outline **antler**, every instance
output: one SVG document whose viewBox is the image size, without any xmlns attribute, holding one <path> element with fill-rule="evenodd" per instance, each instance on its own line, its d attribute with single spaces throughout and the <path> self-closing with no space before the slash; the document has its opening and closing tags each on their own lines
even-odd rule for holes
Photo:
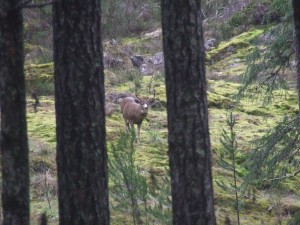
<svg viewBox="0 0 300 225">
<path fill-rule="evenodd" d="M 153 87 L 153 97 L 150 99 L 154 99 L 156 94 L 156 91 Z"/>
<path fill-rule="evenodd" d="M 136 99 L 140 101 L 140 103 L 141 103 L 144 101 L 137 96 L 141 93 L 139 92 L 137 92 L 137 88 L 135 91 L 135 95 Z"/>
<path fill-rule="evenodd" d="M 154 88 L 153 89 L 153 97 L 148 100 L 147 102 L 150 103 L 155 99 L 156 92 Z"/>
</svg>

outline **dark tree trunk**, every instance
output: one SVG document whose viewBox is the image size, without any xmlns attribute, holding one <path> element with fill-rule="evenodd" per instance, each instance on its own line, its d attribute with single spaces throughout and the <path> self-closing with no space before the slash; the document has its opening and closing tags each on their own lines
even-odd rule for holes
<svg viewBox="0 0 300 225">
<path fill-rule="evenodd" d="M 182 0 L 162 0 L 162 13 L 163 47 L 165 58 L 168 121 L 169 137 L 168 135 L 169 147 L 169 154 L 171 175 L 173 219 L 173 224 L 183 225 L 216 225 L 214 210 L 213 190 L 212 183 L 210 142 L 208 124 L 208 116 L 205 71 L 203 37 L 200 0 L 194 0 L 190 1 Z"/>
<path fill-rule="evenodd" d="M 55 2 L 53 9 L 54 61 L 56 114 L 57 124 L 57 162 L 58 178 L 59 220 L 61 225 L 104 225 L 109 224 L 107 153 L 105 139 L 104 81 L 100 27 L 100 0 L 65 0 Z"/>
<path fill-rule="evenodd" d="M 298 93 L 298 99 L 299 109 L 300 107 L 300 1 L 298 0 L 294 0 L 292 1 L 293 7 L 294 22 L 295 32 L 296 36 L 295 34 L 296 51 L 297 69 L 297 75 Z M 299 115 L 299 124 L 300 122 L 300 113 Z"/>
<path fill-rule="evenodd" d="M 0 92 L 1 124 L 1 140 L 2 180 L 2 194 L 3 220 L 4 225 L 29 225 L 29 183 L 28 160 L 28 147 L 26 117 L 26 108 L 25 91 L 23 49 L 23 18 L 20 6 L 21 0 L 2 0 L 0 3 Z"/>
</svg>

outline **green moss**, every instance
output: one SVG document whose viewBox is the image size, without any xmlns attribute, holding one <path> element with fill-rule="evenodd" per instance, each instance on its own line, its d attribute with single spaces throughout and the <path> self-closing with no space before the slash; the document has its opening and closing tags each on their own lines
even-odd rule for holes
<svg viewBox="0 0 300 225">
<path fill-rule="evenodd" d="M 260 29 L 256 29 L 242 34 L 234 38 L 227 43 L 223 42 L 215 49 L 207 53 L 211 60 L 220 55 L 220 60 L 209 68 L 213 71 L 222 71 L 222 78 L 208 81 L 209 126 L 214 166 L 214 180 L 228 180 L 231 175 L 223 172 L 217 165 L 218 158 L 216 154 L 221 149 L 220 138 L 223 129 L 227 129 L 226 118 L 228 110 L 232 110 L 237 122 L 236 129 L 239 151 L 237 155 L 238 166 L 242 164 L 247 158 L 247 153 L 252 150 L 251 142 L 261 137 L 270 128 L 285 115 L 297 113 L 299 111 L 297 93 L 293 91 L 288 91 L 283 95 L 275 92 L 273 104 L 263 105 L 262 99 L 245 99 L 237 103 L 230 97 L 237 92 L 239 85 L 237 78 L 234 83 L 229 81 L 245 70 L 243 59 L 244 55 L 251 49 L 249 43 L 264 31 Z M 150 109 L 148 116 L 142 124 L 141 133 L 141 145 L 135 144 L 137 165 L 146 173 L 151 170 L 160 171 L 165 171 L 169 164 L 168 160 L 167 125 L 167 117 L 166 108 L 159 110 Z M 27 117 L 28 121 L 28 133 L 31 139 L 37 139 L 44 143 L 49 144 L 54 150 L 55 144 L 55 120 L 54 97 L 40 97 L 41 105 L 38 112 L 34 113 L 31 105 L 33 101 L 28 99 Z M 270 204 L 268 198 L 264 197 L 263 193 L 258 193 L 256 202 L 246 201 L 241 212 L 242 223 L 257 225 L 263 221 L 267 224 L 275 224 L 276 215 L 266 212 Z M 222 225 L 227 214 L 233 222 L 235 217 L 234 200 L 231 193 L 226 192 L 215 185 L 215 194 L 218 223 Z M 26 66 L 26 79 L 33 84 L 40 82 L 49 84 L 53 82 L 53 64 Z M 124 121 L 119 111 L 106 118 L 106 130 L 109 154 L 110 156 L 110 144 L 116 141 L 119 136 L 125 129 Z M 131 38 L 122 40 L 120 43 L 131 47 L 135 50 L 141 50 L 140 54 L 154 51 L 157 46 L 151 46 L 155 41 L 148 38 Z M 124 80 L 116 82 L 106 82 L 106 92 L 125 93 L 132 92 L 134 83 Z M 54 153 L 44 155 L 37 151 L 33 151 L 34 155 L 31 164 L 32 171 L 37 171 L 44 159 L 47 165 L 52 168 L 54 160 Z M 166 107 L 166 95 L 164 79 L 155 79 L 156 98 Z M 131 224 L 130 216 L 126 213 L 122 214 L 112 209 L 112 224 Z M 150 82 L 151 76 L 145 76 L 141 83 L 140 98 L 151 98 L 152 94 L 148 93 L 147 86 Z M 285 183 L 285 188 L 290 191 L 299 195 L 298 187 L 299 179 L 295 178 Z M 115 79 L 118 74 L 124 75 L 124 69 L 105 70 L 107 79 Z M 229 46 L 234 47 L 234 51 L 223 57 Z M 246 171 L 240 166 L 238 172 L 242 177 Z M 122 51 L 122 47 L 118 47 L 114 50 L 114 55 Z M 142 49 L 149 44 L 150 48 Z M 290 207 L 297 205 L 292 203 Z M 34 203 L 35 208 L 39 205 Z M 235 62 L 238 65 L 232 66 Z"/>
<path fill-rule="evenodd" d="M 26 88 L 28 92 L 30 92 L 34 89 L 36 90 L 39 95 L 53 95 L 54 93 L 54 78 L 53 63 L 48 63 L 46 64 L 34 64 L 26 65 L 25 68 L 25 76 Z"/>
<path fill-rule="evenodd" d="M 222 109 L 223 108 L 228 108 L 230 106 L 231 102 L 229 98 L 225 97 L 224 97 L 221 95 L 216 94 L 212 93 L 208 93 L 208 106 L 210 107 Z"/>
<path fill-rule="evenodd" d="M 31 200 L 30 204 L 31 214 L 31 223 L 29 224 L 38 225 L 40 224 L 40 218 L 41 214 L 46 213 L 48 218 L 48 223 L 46 224 L 53 225 L 58 225 L 58 202 L 56 198 L 54 199 L 50 198 L 50 202 L 46 201 L 48 200 L 41 201 L 35 200 Z M 51 209 L 49 206 L 50 203 Z"/>
<path fill-rule="evenodd" d="M 122 44 L 126 45 L 127 43 L 127 45 L 134 44 L 138 44 L 146 39 L 142 39 L 138 37 L 126 37 L 128 38 L 123 38 L 122 40 Z"/>
<path fill-rule="evenodd" d="M 131 48 L 134 52 L 145 55 L 148 54 L 154 54 L 161 50 L 162 48 L 162 42 L 161 37 L 157 38 L 158 37 L 141 37 L 139 38 L 134 37 L 130 38 L 125 38 L 122 40 L 122 44 L 127 46 Z"/>
<path fill-rule="evenodd" d="M 56 128 L 55 119 L 54 106 L 54 102 L 53 98 L 40 98 L 40 102 L 41 106 L 38 107 L 38 112 L 34 113 L 32 108 L 28 104 L 27 113 L 27 122 L 28 132 L 30 136 L 40 139 L 46 143 L 51 144 L 49 145 L 54 146 L 56 142 Z"/>
<path fill-rule="evenodd" d="M 242 109 L 240 110 L 250 115 L 258 116 L 267 117 L 268 117 L 272 116 L 271 112 L 269 112 L 267 108 L 263 107 L 259 107 L 261 108 L 252 108 Z"/>
<path fill-rule="evenodd" d="M 262 29 L 253 29 L 253 30 L 245 32 L 231 39 L 230 41 L 226 42 L 221 42 L 218 47 L 208 52 L 207 53 L 206 57 L 207 61 L 212 62 L 216 62 L 228 57 L 229 56 L 235 53 L 235 57 L 239 58 L 243 58 L 245 53 L 251 49 L 248 48 L 251 48 L 250 43 L 253 39 L 257 37 L 265 31 Z M 239 51 L 239 49 L 243 49 L 243 51 Z M 231 48 L 230 52 L 229 48 Z"/>
<path fill-rule="evenodd" d="M 257 1 L 253 1 L 249 4 L 248 4 L 241 10 L 236 12 L 228 19 L 228 23 L 232 28 L 233 29 L 237 28 L 242 25 L 245 26 L 255 25 L 260 24 L 265 21 L 265 23 L 269 19 L 268 17 L 272 11 L 273 10 L 271 6 L 271 1 L 267 0 L 262 0 L 258 5 Z M 260 7 L 262 7 L 263 6 L 268 9 L 268 13 L 264 12 L 263 16 Z"/>
<path fill-rule="evenodd" d="M 48 63 L 44 64 L 34 64 L 26 65 L 24 69 L 25 69 L 25 74 L 26 80 L 40 79 L 42 81 L 46 82 L 53 81 L 54 77 L 53 78 L 54 71 L 53 67 L 53 63 Z"/>
</svg>

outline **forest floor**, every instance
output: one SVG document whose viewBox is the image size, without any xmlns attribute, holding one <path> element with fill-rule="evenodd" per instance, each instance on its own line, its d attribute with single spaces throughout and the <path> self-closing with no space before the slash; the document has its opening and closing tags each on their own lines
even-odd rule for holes
<svg viewBox="0 0 300 225">
<path fill-rule="evenodd" d="M 213 173 L 216 213 L 218 224 L 224 224 L 225 218 L 229 217 L 234 225 L 236 220 L 234 204 L 234 194 L 217 186 L 217 181 L 223 180 L 230 183 L 233 175 L 218 165 L 222 145 L 220 139 L 223 129 L 228 130 L 226 120 L 231 110 L 237 122 L 235 129 L 237 136 L 238 151 L 237 155 L 239 178 L 238 182 L 240 186 L 247 171 L 242 165 L 246 161 L 248 153 L 252 151 L 254 142 L 264 135 L 271 128 L 286 116 L 298 114 L 298 96 L 294 89 L 275 92 L 274 98 L 271 104 L 263 104 L 263 96 L 259 96 L 255 99 L 243 99 L 237 103 L 233 97 L 240 85 L 239 76 L 245 71 L 244 56 L 250 47 L 249 41 L 262 33 L 262 30 L 252 30 L 233 38 L 229 41 L 221 44 L 207 53 L 207 66 L 209 117 L 209 124 L 212 148 L 213 168 Z M 33 100 L 28 97 L 27 102 L 27 114 L 30 151 L 31 192 L 31 204 L 32 224 L 36 224 L 39 213 L 46 211 L 49 217 L 49 224 L 58 224 L 55 149 L 56 140 L 55 133 L 55 115 L 53 89 L 53 63 L 40 65 L 28 65 L 27 72 L 27 79 L 41 80 L 40 87 L 44 94 L 40 96 L 40 105 L 37 112 L 32 109 Z M 141 88 L 140 96 L 146 98 L 152 97 L 147 88 L 150 83 L 155 84 L 156 99 L 161 102 L 163 107 L 159 109 L 150 109 L 148 117 L 143 123 L 141 131 L 141 145 L 135 145 L 136 150 L 135 154 L 136 164 L 144 172 L 145 176 L 149 176 L 149 171 L 154 172 L 158 176 L 165 174 L 168 166 L 167 123 L 167 115 L 165 106 L 166 96 L 163 72 L 159 70 L 155 76 L 145 76 L 140 80 Z M 285 224 L 290 215 L 300 209 L 300 191 L 298 187 L 300 179 L 295 177 L 284 182 L 281 189 L 257 189 L 252 197 L 244 196 L 241 211 L 241 224 Z M 106 93 L 133 93 L 135 83 L 126 78 L 128 71 L 135 71 L 128 60 L 127 55 L 123 54 L 125 65 L 115 68 L 109 68 L 105 69 L 106 83 Z M 125 48 L 131 48 L 136 54 L 149 55 L 154 54 L 161 50 L 161 39 L 156 37 L 144 37 L 120 40 L 117 46 L 111 47 L 105 43 L 104 49 L 115 55 L 121 55 Z M 106 122 L 108 150 L 110 155 L 112 144 L 116 142 L 119 136 L 125 129 L 122 116 L 118 110 L 106 118 Z M 112 208 L 111 213 L 111 225 L 126 224 L 132 224 L 130 212 L 120 212 Z M 226 50 L 229 46 L 233 46 L 236 50 L 230 53 Z"/>
</svg>

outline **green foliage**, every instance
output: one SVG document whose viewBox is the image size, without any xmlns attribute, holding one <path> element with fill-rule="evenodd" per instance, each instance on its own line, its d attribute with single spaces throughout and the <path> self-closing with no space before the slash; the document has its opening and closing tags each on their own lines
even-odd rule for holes
<svg viewBox="0 0 300 225">
<path fill-rule="evenodd" d="M 151 198 L 154 203 L 152 206 L 147 209 L 148 213 L 155 219 L 152 220 L 161 223 L 159 224 L 167 225 L 171 225 L 172 223 L 171 219 L 172 217 L 171 207 L 172 203 L 171 196 L 171 182 L 168 170 L 166 175 L 161 178 L 161 182 L 159 182 L 155 176 L 155 175 L 151 169 L 150 171 L 150 185 L 149 183 L 150 188 Z"/>
<path fill-rule="evenodd" d="M 292 217 L 293 218 L 289 220 L 287 225 L 296 225 L 300 224 L 300 211 L 296 212 Z"/>
<path fill-rule="evenodd" d="M 239 105 L 231 100 L 231 96 L 239 86 L 238 74 L 244 71 L 244 60 L 247 53 L 256 47 L 250 44 L 262 43 L 257 47 L 261 50 L 260 55 L 269 49 L 259 38 L 261 37 L 269 43 L 271 43 L 279 31 L 274 29 L 274 36 L 262 35 L 264 27 L 259 26 L 237 36 L 230 41 L 221 43 L 218 47 L 207 53 L 208 57 L 212 56 L 213 60 L 212 71 L 219 71 L 223 75 L 215 81 L 210 81 L 209 105 L 210 127 L 212 146 L 214 152 L 221 148 L 220 137 L 223 130 L 219 128 L 226 126 L 224 117 L 226 108 L 234 106 L 236 118 L 235 130 L 240 134 L 238 138 L 239 150 L 235 154 L 236 166 L 236 174 L 239 180 L 248 173 L 241 165 L 247 157 L 246 152 L 251 151 L 250 140 L 260 138 L 268 128 L 277 123 L 280 114 L 294 114 L 299 112 L 297 103 L 298 99 L 295 92 L 290 91 L 286 98 L 276 98 L 274 104 L 262 107 L 256 107 L 262 102 L 251 99 L 251 103 L 243 99 Z M 134 150 L 131 162 L 132 170 L 128 162 L 131 145 L 129 136 L 126 150 L 124 154 L 120 151 L 119 161 L 124 165 L 123 170 L 130 171 L 135 175 L 127 175 L 135 184 L 127 187 L 138 189 L 127 191 L 122 171 L 118 170 L 119 188 L 117 188 L 110 173 L 110 194 L 117 197 L 110 197 L 112 208 L 112 224 L 133 224 L 130 214 L 137 206 L 139 210 L 141 220 L 146 224 L 171 224 L 171 208 L 170 179 L 163 168 L 168 165 L 167 152 L 167 128 L 166 111 L 163 107 L 161 112 L 150 110 L 149 114 L 142 127 L 142 144 L 138 147 L 133 143 Z M 41 165 L 51 169 L 55 180 L 55 121 L 54 100 L 48 97 L 41 97 L 41 105 L 37 113 L 32 113 L 31 102 L 30 98 L 27 99 L 28 125 L 29 136 L 50 144 L 52 151 L 46 154 L 39 154 L 40 148 L 31 148 L 31 170 L 33 174 L 32 179 L 32 214 L 48 211 L 51 224 L 57 224 L 58 219 L 57 202 L 51 202 L 52 212 L 45 200 L 47 191 L 44 187 L 44 174 L 40 171 Z M 232 170 L 224 170 L 217 165 L 218 160 L 214 153 L 214 178 L 225 182 L 229 188 L 226 192 L 215 184 L 215 202 L 219 212 L 217 216 L 220 224 L 224 221 L 223 216 L 227 212 L 230 218 L 234 218 L 235 212 L 233 205 L 235 200 L 233 194 L 234 190 Z M 268 195 L 270 190 L 265 191 L 265 195 L 256 190 L 254 184 L 248 196 L 252 195 L 256 202 L 244 202 L 241 219 L 241 224 L 262 224 L 264 220 L 266 224 L 275 224 L 274 213 L 267 213 L 265 209 L 269 207 Z M 26 65 L 27 87 L 38 87 L 43 95 L 54 94 L 53 81 L 53 65 Z M 117 41 L 120 45 L 111 47 L 108 51 L 119 57 L 121 53 L 126 47 L 142 54 L 152 54 L 161 50 L 161 38 L 143 37 L 134 36 Z M 135 91 L 134 77 L 140 74 L 126 74 L 123 68 L 109 68 L 105 72 L 105 79 L 110 88 L 105 93 Z M 111 14 L 103 8 L 105 14 L 102 22 L 106 28 L 106 37 L 120 37 L 129 32 L 125 20 L 133 18 L 133 14 L 124 19 L 120 16 L 126 12 L 115 11 L 111 8 Z M 115 141 L 115 147 L 125 148 L 119 141 L 120 130 L 124 130 L 124 122 L 119 112 L 106 119 L 107 141 Z M 142 88 L 141 96 L 147 97 L 155 85 L 157 99 L 166 106 L 165 87 L 163 83 L 163 76 L 152 81 L 150 76 L 145 76 L 141 82 Z M 218 20 L 211 28 L 215 33 L 212 35 L 229 38 L 237 32 L 225 21 L 221 24 Z M 299 194 L 298 185 L 300 180 L 296 177 L 284 181 L 292 193 Z M 40 45 L 33 43 L 25 46 L 27 53 L 37 50 Z M 284 206 L 290 207 L 284 211 L 291 214 L 296 210 L 288 210 L 299 203 L 286 201 Z M 291 164 L 284 160 L 286 167 L 296 165 L 299 159 L 294 150 L 295 156 Z M 119 0 L 106 0 L 106 4 L 115 4 L 115 6 L 125 4 Z M 282 4 L 288 1 L 276 1 L 280 10 L 285 8 Z M 229 153 L 223 157 L 228 164 L 232 161 Z M 286 138 L 287 142 L 281 141 L 277 148 L 287 145 L 290 141 Z M 112 155 L 112 149 L 109 147 L 110 161 L 116 161 Z M 35 35 L 36 39 L 46 37 L 40 32 Z M 131 1 L 130 4 L 142 5 L 141 1 Z M 297 171 L 294 167 L 289 174 L 293 175 Z M 50 191 L 54 190 L 56 179 L 51 186 Z M 123 52 L 122 61 L 129 55 Z M 230 64 L 239 64 L 239 71 L 234 69 L 238 68 Z M 226 50 L 230 47 L 234 48 L 233 53 Z M 234 77 L 234 82 L 228 82 L 230 77 Z M 119 23 L 122 27 L 116 27 L 113 23 Z M 133 202 L 129 199 L 137 199 L 137 205 Z M 123 19 L 125 23 L 114 22 Z M 258 38 L 259 42 L 254 42 L 253 38 Z M 285 44 L 283 38 L 279 45 Z M 254 181 L 266 184 L 255 179 Z M 260 63 L 259 59 L 254 63 Z M 262 172 L 267 170 L 263 167 Z M 211 2 L 206 0 L 205 4 Z M 149 25 L 154 24 L 153 20 Z M 222 2 L 217 0 L 212 2 Z M 28 88 L 28 93 L 32 89 Z M 279 96 L 276 92 L 274 96 Z M 277 25 L 277 29 L 281 26 Z"/>
<path fill-rule="evenodd" d="M 242 10 L 235 13 L 231 16 L 228 20 L 229 25 L 234 29 L 237 27 L 242 25 L 248 27 L 251 25 L 260 25 L 276 21 L 278 21 L 281 16 L 283 16 L 282 12 L 281 14 L 281 9 L 272 7 L 272 1 L 268 0 L 253 0 L 245 7 Z"/>
<path fill-rule="evenodd" d="M 102 3 L 102 24 L 105 37 L 113 38 L 120 37 L 131 36 L 134 34 L 138 34 L 144 31 L 146 31 L 158 25 L 160 21 L 160 9 L 159 5 L 156 1 L 152 0 L 141 1 L 125 0 L 103 0 Z"/>
<path fill-rule="evenodd" d="M 272 7 L 274 11 L 276 11 L 284 16 L 291 16 L 292 8 L 291 1 L 289 0 L 273 0 L 271 6 Z"/>
<path fill-rule="evenodd" d="M 129 70 L 128 72 L 127 70 L 126 76 L 127 80 L 131 82 L 132 84 L 133 82 L 133 89 L 130 91 L 136 94 L 137 95 L 141 90 L 142 86 L 143 76 L 136 70 Z"/>
<path fill-rule="evenodd" d="M 233 31 L 231 26 L 223 21 L 215 20 L 213 20 L 206 24 L 206 23 L 203 24 L 204 28 L 204 30 L 211 31 L 213 32 L 213 38 L 215 38 L 217 42 L 228 40 L 233 37 Z"/>
<path fill-rule="evenodd" d="M 286 117 L 265 135 L 259 140 L 255 140 L 254 150 L 250 153 L 248 163 L 249 173 L 245 180 L 247 184 L 261 184 L 267 187 L 271 185 L 279 184 L 282 180 L 296 176 L 300 170 L 300 160 L 298 155 L 299 153 L 300 137 L 299 120 L 298 115 L 290 118 Z"/>
<path fill-rule="evenodd" d="M 236 134 L 234 130 L 234 127 L 236 123 L 236 121 L 231 111 L 226 122 L 229 128 L 229 133 L 225 130 L 222 131 L 220 142 L 221 140 L 222 149 L 221 154 L 219 158 L 219 166 L 223 168 L 223 169 L 232 173 L 233 177 L 233 181 L 228 184 L 223 181 L 217 181 L 217 184 L 224 190 L 231 192 L 233 192 L 235 196 L 235 202 L 236 206 L 237 220 L 238 224 L 240 224 L 240 207 L 239 192 L 239 188 L 237 182 L 237 181 L 239 177 L 237 169 L 237 162 L 236 157 L 238 149 L 237 146 L 237 139 Z"/>
<path fill-rule="evenodd" d="M 293 35 L 292 14 L 290 1 L 281 1 L 275 0 L 272 6 L 278 10 L 280 9 L 285 16 L 282 22 L 266 30 L 263 35 L 256 39 L 253 43 L 255 47 L 246 58 L 247 70 L 242 76 L 242 84 L 236 97 L 239 99 L 245 96 L 252 98 L 259 95 L 264 97 L 265 103 L 269 103 L 273 99 L 274 95 L 273 94 L 275 90 L 282 89 L 288 89 L 289 68 L 291 59 L 294 54 L 294 50 L 292 46 L 293 42 Z"/>
<path fill-rule="evenodd" d="M 148 133 L 150 138 L 150 142 L 152 145 L 159 146 L 163 143 L 163 138 L 162 138 L 158 128 L 153 128 L 149 130 Z"/>
<path fill-rule="evenodd" d="M 126 82 L 126 76 L 124 76 L 124 71 L 112 71 L 106 70 L 104 71 L 105 75 L 105 85 L 108 86 L 108 85 L 113 86 L 119 85 L 125 82 Z"/>
<path fill-rule="evenodd" d="M 147 203 L 148 188 L 146 182 L 146 178 L 141 175 L 140 170 L 135 164 L 135 160 L 134 156 L 135 150 L 134 146 L 135 136 L 133 132 L 130 136 L 122 133 L 116 145 L 112 144 L 111 149 L 112 156 L 114 160 L 109 159 L 109 170 L 110 178 L 114 184 L 111 190 L 112 197 L 116 201 L 118 205 L 115 205 L 116 208 L 122 210 L 127 210 L 129 206 L 134 224 L 142 224 L 141 206 L 139 204 L 141 201 L 143 205 Z"/>
<path fill-rule="evenodd" d="M 273 8 L 272 5 L 272 0 L 253 0 L 249 1 L 229 0 L 210 0 L 208 1 L 204 1 L 203 6 L 203 11 L 205 16 L 207 20 L 204 24 L 205 28 L 204 31 L 210 31 L 207 33 L 213 33 L 213 37 L 219 42 L 220 41 L 228 40 L 230 38 L 248 30 L 254 26 L 259 26 L 267 24 L 271 22 L 278 22 L 283 15 L 280 11 Z"/>
<path fill-rule="evenodd" d="M 135 135 L 133 129 L 130 135 L 122 133 L 116 144 L 111 144 L 111 151 L 112 157 L 109 158 L 109 169 L 110 179 L 112 183 L 111 191 L 110 191 L 113 200 L 111 204 L 114 209 L 125 212 L 129 209 L 132 216 L 133 224 L 152 224 L 155 222 L 163 222 L 160 224 L 170 224 L 171 213 L 170 212 L 170 185 L 168 177 L 163 178 L 162 184 L 159 183 L 155 177 L 154 173 L 151 173 L 150 179 L 150 183 L 148 183 L 146 178 L 143 174 L 142 170 L 136 165 L 135 158 L 135 146 L 134 148 Z"/>
<path fill-rule="evenodd" d="M 52 47 L 53 49 L 52 36 L 52 31 L 51 27 L 52 21 L 52 6 L 44 6 L 46 7 L 41 7 L 26 9 L 26 7 L 23 11 L 24 19 L 24 25 L 25 57 L 25 61 L 32 63 L 50 63 L 53 59 L 53 54 Z"/>
<path fill-rule="evenodd" d="M 248 26 L 253 22 L 252 20 L 252 16 L 257 9 L 256 7 L 258 2 L 257 1 L 253 1 L 244 8 L 242 10 L 235 13 L 231 16 L 228 20 L 229 25 L 233 28 L 243 25 Z"/>
</svg>

